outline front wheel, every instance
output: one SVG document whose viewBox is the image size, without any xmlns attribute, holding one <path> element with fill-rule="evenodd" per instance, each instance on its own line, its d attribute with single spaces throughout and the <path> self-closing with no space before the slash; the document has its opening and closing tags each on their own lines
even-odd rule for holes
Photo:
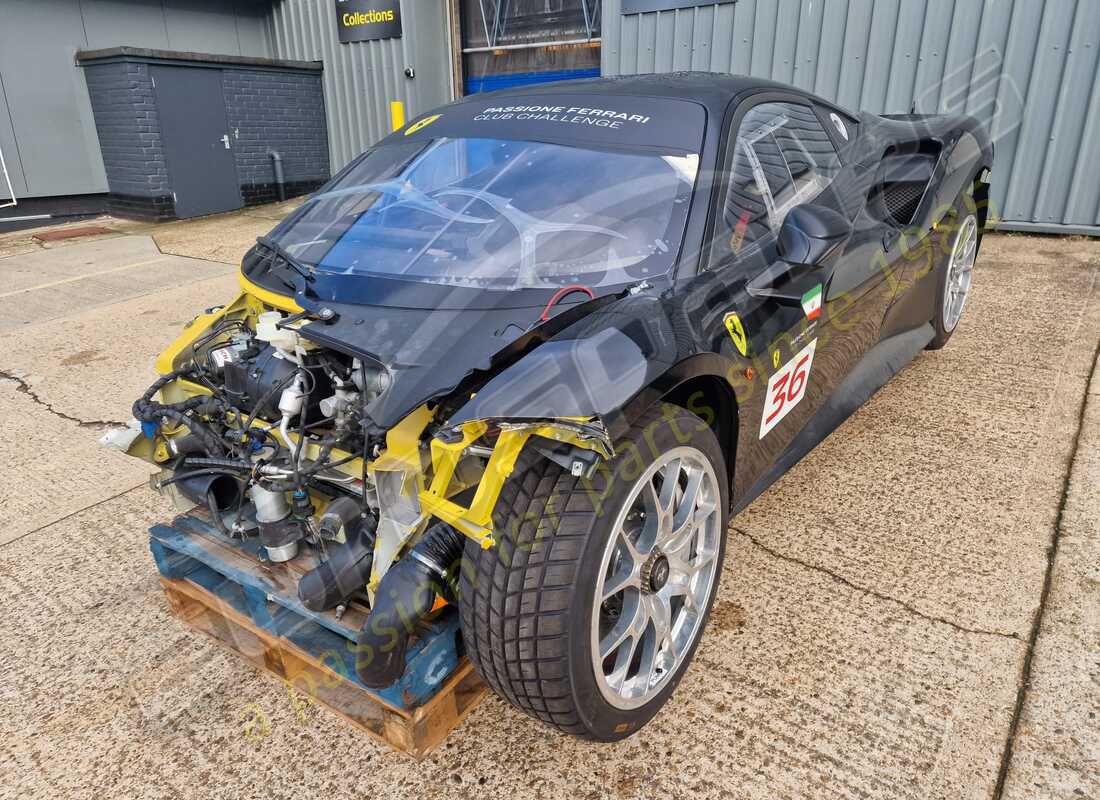
<svg viewBox="0 0 1100 800">
<path fill-rule="evenodd" d="M 592 481 L 576 478 L 539 454 L 523 455 L 498 500 L 494 522 L 498 545 L 487 551 L 467 542 L 459 595 L 464 640 L 474 666 L 494 691 L 517 708 L 570 734 L 608 742 L 629 736 L 652 718 L 670 697 L 694 655 L 716 592 L 724 553 L 728 490 L 723 456 L 715 435 L 699 418 L 673 405 L 662 405 L 642 418 L 616 447 L 616 455 Z"/>
</svg>

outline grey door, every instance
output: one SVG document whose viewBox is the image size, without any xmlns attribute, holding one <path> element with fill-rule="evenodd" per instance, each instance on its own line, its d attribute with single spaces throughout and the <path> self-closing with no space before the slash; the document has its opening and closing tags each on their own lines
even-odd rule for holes
<svg viewBox="0 0 1100 800">
<path fill-rule="evenodd" d="M 170 183 L 175 197 L 175 214 L 182 218 L 215 213 L 239 208 L 243 206 L 232 147 L 234 141 L 228 126 L 222 89 L 222 73 L 219 69 L 155 66 L 150 69 L 154 80 L 158 112 Z"/>
<path fill-rule="evenodd" d="M 451 86 L 453 78 L 447 4 L 449 0 L 418 0 L 412 3 L 402 3 L 402 10 L 405 38 L 401 40 L 401 46 L 409 65 L 415 69 L 415 80 L 404 80 L 404 88 L 407 93 L 407 120 L 412 121 L 418 115 L 454 99 Z M 408 31 L 416 31 L 415 36 L 410 36 Z M 457 41 L 455 47 L 461 46 Z"/>
</svg>

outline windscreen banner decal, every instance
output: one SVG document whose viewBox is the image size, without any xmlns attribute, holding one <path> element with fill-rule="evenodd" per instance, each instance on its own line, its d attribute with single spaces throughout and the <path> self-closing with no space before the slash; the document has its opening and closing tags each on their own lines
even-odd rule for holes
<svg viewBox="0 0 1100 800">
<path fill-rule="evenodd" d="M 523 97 L 510 97 L 507 103 L 475 97 L 447 108 L 445 114 L 424 129 L 412 126 L 404 132 L 405 136 L 432 139 L 444 137 L 527 140 L 570 145 L 594 144 L 602 146 L 674 151 L 678 154 L 696 154 L 700 151 L 706 122 L 706 111 L 697 103 L 674 98 L 657 98 L 603 93 L 581 94 L 560 94 L 545 92 Z"/>
<path fill-rule="evenodd" d="M 551 106 L 514 106 L 492 107 L 474 117 L 474 121 L 488 121 L 510 119 L 577 125 L 589 125 L 614 129 L 620 129 L 626 124 L 637 124 L 644 125 L 650 122 L 651 117 L 606 109 L 579 107 L 569 107 L 561 105 Z"/>
</svg>

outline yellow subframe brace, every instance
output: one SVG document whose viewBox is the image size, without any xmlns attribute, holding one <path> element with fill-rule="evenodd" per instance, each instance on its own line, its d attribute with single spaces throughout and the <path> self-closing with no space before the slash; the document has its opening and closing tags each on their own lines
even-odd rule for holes
<svg viewBox="0 0 1100 800">
<path fill-rule="evenodd" d="M 422 510 L 447 522 L 486 549 L 494 545 L 492 514 L 504 484 L 513 471 L 518 457 L 527 441 L 534 436 L 565 442 L 609 456 L 606 448 L 577 436 L 573 431 L 550 424 L 526 427 L 504 428 L 499 435 L 469 508 L 464 508 L 447 498 L 449 485 L 464 451 L 487 431 L 489 425 L 481 420 L 462 424 L 462 439 L 449 443 L 435 439 L 431 442 L 433 478 L 430 486 L 419 493 Z"/>
<path fill-rule="evenodd" d="M 487 549 L 495 543 L 492 534 L 492 512 L 505 480 L 511 474 L 523 444 L 531 436 L 529 432 L 501 432 L 469 508 L 464 508 L 446 497 L 447 491 L 463 451 L 485 433 L 488 427 L 483 421 L 466 423 L 462 428 L 462 439 L 449 443 L 434 438 L 431 442 L 433 477 L 430 486 L 420 493 L 421 506 L 426 512 L 445 521 Z"/>
<path fill-rule="evenodd" d="M 480 420 L 463 424 L 461 438 L 450 443 L 435 439 L 431 440 L 432 477 L 430 485 L 426 486 L 419 454 L 419 438 L 433 414 L 423 405 L 388 432 L 385 451 L 367 466 L 372 472 L 399 471 L 414 475 L 421 509 L 424 514 L 442 519 L 487 549 L 494 544 L 491 515 L 504 482 L 511 473 L 523 444 L 532 435 L 529 431 L 501 433 L 469 508 L 465 508 L 447 498 L 455 471 L 464 451 L 487 431 L 488 425 Z"/>
</svg>

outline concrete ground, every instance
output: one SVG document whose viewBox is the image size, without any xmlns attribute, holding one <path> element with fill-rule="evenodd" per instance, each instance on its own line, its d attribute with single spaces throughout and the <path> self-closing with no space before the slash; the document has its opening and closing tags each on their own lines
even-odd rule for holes
<svg viewBox="0 0 1100 800">
<path fill-rule="evenodd" d="M 236 287 L 232 263 L 284 209 L 262 210 L 152 229 L 120 224 L 106 237 L 44 247 L 21 233 L 0 243 L 0 519 L 0 797 L 264 797 L 739 798 L 1089 798 L 1100 800 L 1100 382 L 1094 375 L 1100 328 L 1100 241 L 989 236 L 978 264 L 976 288 L 960 330 L 944 351 L 922 355 L 846 424 L 733 522 L 717 607 L 696 660 L 669 706 L 640 735 L 610 747 L 562 738 L 491 697 L 422 764 L 385 749 L 321 708 L 310 705 L 169 616 L 146 545 L 145 528 L 172 512 L 146 485 L 145 466 L 95 444 L 106 424 L 127 419 L 130 402 L 151 382 L 154 356 L 195 312 L 228 298 Z"/>
</svg>

